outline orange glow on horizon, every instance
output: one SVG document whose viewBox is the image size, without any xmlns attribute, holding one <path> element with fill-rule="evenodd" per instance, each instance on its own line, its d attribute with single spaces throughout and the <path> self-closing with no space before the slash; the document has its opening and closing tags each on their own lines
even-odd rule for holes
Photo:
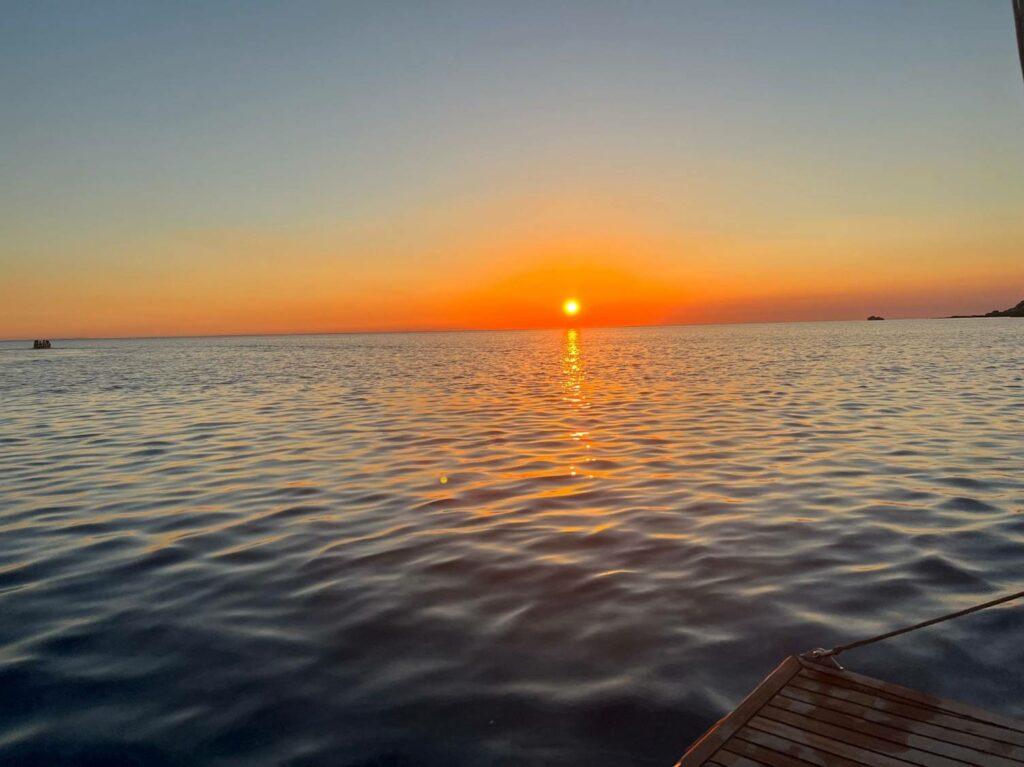
<svg viewBox="0 0 1024 767">
<path fill-rule="evenodd" d="M 383 228 L 375 221 L 344 227 L 151 233 L 123 244 L 109 243 L 105 262 L 95 253 L 67 264 L 58 281 L 26 261 L 15 263 L 9 279 L 0 284 L 0 338 L 72 337 L 539 328 L 844 319 L 860 319 L 874 313 L 893 318 L 982 312 L 1015 304 L 1020 275 L 1013 235 L 996 236 L 984 255 L 969 263 L 961 257 L 971 242 L 954 228 L 929 225 L 926 234 L 903 222 L 876 222 L 854 241 L 843 240 L 841 221 L 807 234 L 709 232 L 683 226 L 669 232 L 648 214 L 657 208 L 639 205 L 620 188 L 623 205 L 618 208 L 579 193 L 576 207 L 555 198 L 522 196 L 472 202 L 469 214 L 457 218 L 444 206 Z M 130 271 L 112 268 L 135 252 L 146 254 Z M 355 258 L 374 251 L 380 258 Z"/>
</svg>

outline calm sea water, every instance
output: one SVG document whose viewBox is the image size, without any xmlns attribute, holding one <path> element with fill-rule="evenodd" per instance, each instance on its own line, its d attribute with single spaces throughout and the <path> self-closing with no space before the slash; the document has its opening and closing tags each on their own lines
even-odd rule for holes
<svg viewBox="0 0 1024 767">
<path fill-rule="evenodd" d="M 669 765 L 702 730 L 729 709 L 787 654 L 872 634 L 1024 586 L 1024 320 L 995 319 L 574 331 L 59 342 L 50 352 L 0 344 L 0 763 L 119 765 Z M 844 656 L 849 668 L 1014 714 L 1024 714 L 1024 608 L 998 609 Z"/>
</svg>

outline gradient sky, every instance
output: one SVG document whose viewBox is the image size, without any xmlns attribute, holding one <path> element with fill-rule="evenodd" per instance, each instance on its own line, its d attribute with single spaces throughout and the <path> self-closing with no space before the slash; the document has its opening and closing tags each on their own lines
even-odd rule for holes
<svg viewBox="0 0 1024 767">
<path fill-rule="evenodd" d="M 1024 298 L 1024 99 L 1009 0 L 750 0 L 438 2 L 5 2 L 0 49 L 0 338 L 555 326 L 562 299 L 579 296 L 585 325 L 931 316 L 1002 309 Z"/>
</svg>

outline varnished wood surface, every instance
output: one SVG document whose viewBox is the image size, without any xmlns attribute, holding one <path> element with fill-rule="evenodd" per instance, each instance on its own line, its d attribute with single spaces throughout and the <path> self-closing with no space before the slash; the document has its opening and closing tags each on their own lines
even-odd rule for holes
<svg viewBox="0 0 1024 767">
<path fill-rule="evenodd" d="M 809 767 L 1012 767 L 1024 767 L 1024 722 L 837 668 L 791 656 L 786 660 L 731 713 L 722 719 L 688 750 L 676 767 Z"/>
</svg>

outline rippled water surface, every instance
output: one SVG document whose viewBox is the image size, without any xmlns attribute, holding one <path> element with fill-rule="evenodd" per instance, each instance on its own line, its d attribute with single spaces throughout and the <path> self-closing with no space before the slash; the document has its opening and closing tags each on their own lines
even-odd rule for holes
<svg viewBox="0 0 1024 767">
<path fill-rule="evenodd" d="M 969 604 L 1024 583 L 1024 319 L 535 332 L 58 342 L 49 352 L 0 347 L 0 762 L 16 764 L 273 765 L 666 765 L 789 653 L 844 641 Z M 1014 714 L 1024 715 L 1024 608 L 995 610 L 844 656 L 850 668 Z"/>
</svg>

